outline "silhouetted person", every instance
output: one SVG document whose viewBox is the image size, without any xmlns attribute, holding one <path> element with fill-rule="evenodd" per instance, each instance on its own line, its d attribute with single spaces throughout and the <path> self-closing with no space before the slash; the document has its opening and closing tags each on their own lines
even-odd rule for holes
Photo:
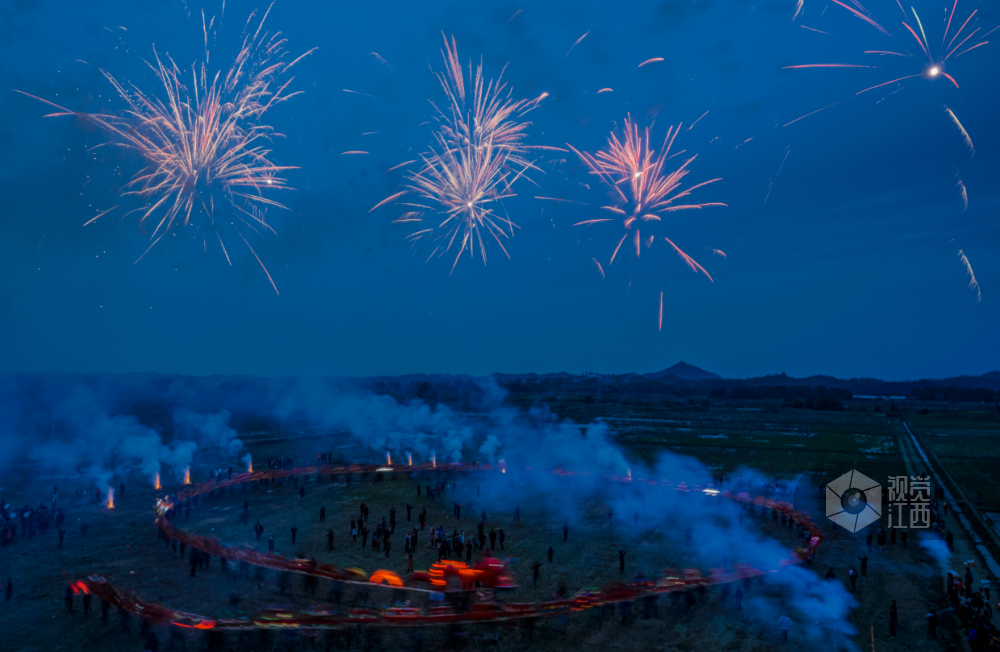
<svg viewBox="0 0 1000 652">
<path fill-rule="evenodd" d="M 254 527 L 256 535 L 256 539 L 259 541 L 261 538 L 264 528 L 258 519 Z"/>
<path fill-rule="evenodd" d="M 84 616 L 86 619 L 89 615 L 91 604 L 92 597 L 90 593 L 84 593 L 82 600 L 83 610 Z"/>
<path fill-rule="evenodd" d="M 300 498 L 304 499 L 305 493 L 305 491 L 304 486 L 302 489 L 301 487 L 299 492 Z"/>
<path fill-rule="evenodd" d="M 501 550 L 504 550 L 504 544 L 506 536 L 503 530 L 504 529 L 499 529 L 498 535 L 498 539 L 500 546 Z"/>
<path fill-rule="evenodd" d="M 64 528 L 59 528 L 58 533 L 58 548 L 61 549 L 66 531 Z"/>
<path fill-rule="evenodd" d="M 553 548 L 550 546 L 548 549 L 547 554 L 548 558 L 548 562 L 551 563 L 553 558 L 554 552 Z"/>
<path fill-rule="evenodd" d="M 928 636 L 932 638 L 936 638 L 936 631 L 938 624 L 938 617 L 935 611 L 931 611 L 927 616 L 928 628 Z"/>
<path fill-rule="evenodd" d="M 67 585 L 65 593 L 64 601 L 68 612 L 73 612 L 73 598 L 74 594 L 71 586 Z"/>
<path fill-rule="evenodd" d="M 124 500 L 125 494 L 125 487 L 124 482 L 122 482 L 119 487 L 120 493 L 120 498 Z"/>
<path fill-rule="evenodd" d="M 620 573 L 624 575 L 625 562 L 625 558 L 626 552 L 621 550 L 619 550 Z"/>
<path fill-rule="evenodd" d="M 520 521 L 520 511 L 519 506 L 515 506 L 515 521 Z"/>
<path fill-rule="evenodd" d="M 102 599 L 101 610 L 101 616 L 102 624 L 107 625 L 107 620 L 110 609 L 110 603 L 106 600 Z"/>
<path fill-rule="evenodd" d="M 319 522 L 325 522 L 326 518 L 326 511 L 325 506 L 321 506 L 320 511 Z"/>
<path fill-rule="evenodd" d="M 8 576 L 5 586 L 5 601 L 10 602 L 12 595 L 13 591 L 13 587 L 12 578 Z"/>
<path fill-rule="evenodd" d="M 860 567 L 860 573 L 863 578 L 867 576 L 868 556 L 863 556 L 858 558 L 861 562 Z"/>
<path fill-rule="evenodd" d="M 569 527 L 568 529 L 568 524 L 564 524 L 562 529 L 564 537 L 564 542 L 568 542 L 568 533 Z"/>
<path fill-rule="evenodd" d="M 334 544 L 334 533 L 332 529 L 328 529 L 326 534 L 327 540 L 327 550 L 332 551 Z"/>
<path fill-rule="evenodd" d="M 890 607 L 889 621 L 890 633 L 891 637 L 895 638 L 896 633 L 896 629 L 898 625 L 898 619 L 896 601 L 892 600 Z"/>
<path fill-rule="evenodd" d="M 539 579 L 540 569 L 542 564 L 536 560 L 532 565 L 533 581 L 533 585 L 537 585 L 538 577 Z"/>
<path fill-rule="evenodd" d="M 273 537 L 269 537 L 268 544 L 268 552 L 273 554 L 274 550 L 274 541 Z"/>
<path fill-rule="evenodd" d="M 298 529 L 294 524 L 291 528 L 291 538 L 292 544 L 296 544 L 296 538 Z"/>
</svg>

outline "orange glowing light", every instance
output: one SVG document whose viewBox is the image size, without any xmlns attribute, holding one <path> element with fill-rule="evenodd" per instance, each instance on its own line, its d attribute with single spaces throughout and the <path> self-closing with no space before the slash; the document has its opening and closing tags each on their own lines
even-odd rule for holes
<svg viewBox="0 0 1000 652">
<path fill-rule="evenodd" d="M 411 466 L 412 466 L 412 454 L 408 453 L 407 455 L 408 465 Z"/>
<path fill-rule="evenodd" d="M 108 488 L 107 505 L 108 509 L 114 509 L 114 492 L 113 488 L 109 486 Z"/>
<path fill-rule="evenodd" d="M 377 570 L 370 576 L 369 581 L 374 584 L 380 584 L 385 583 L 395 587 L 403 587 L 403 582 L 396 572 L 382 569 Z"/>
<path fill-rule="evenodd" d="M 160 490 L 161 488 L 160 476 L 159 473 L 156 473 L 154 479 L 154 487 L 156 490 Z"/>
<path fill-rule="evenodd" d="M 184 484 L 191 484 L 190 475 L 190 467 L 185 468 L 184 480 Z"/>
<path fill-rule="evenodd" d="M 390 465 L 392 464 L 391 456 L 391 452 L 387 452 L 387 464 Z"/>
<path fill-rule="evenodd" d="M 432 456 L 432 466 L 436 468 L 436 454 L 435 454 L 433 455 Z"/>
</svg>

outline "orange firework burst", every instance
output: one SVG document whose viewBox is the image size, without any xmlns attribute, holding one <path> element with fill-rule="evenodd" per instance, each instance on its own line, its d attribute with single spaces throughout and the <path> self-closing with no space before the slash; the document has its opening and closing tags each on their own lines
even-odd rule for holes
<svg viewBox="0 0 1000 652">
<path fill-rule="evenodd" d="M 141 155 L 146 165 L 126 184 L 123 196 L 135 196 L 145 201 L 139 224 L 154 223 L 146 253 L 167 234 L 191 224 L 198 215 L 204 217 L 199 230 L 204 234 L 215 234 L 228 261 L 229 257 L 219 227 L 230 224 L 242 241 L 253 251 L 239 227 L 273 230 L 265 220 L 264 206 L 285 207 L 263 194 L 265 190 L 288 188 L 280 175 L 291 168 L 272 164 L 267 142 L 276 135 L 271 127 L 260 123 L 267 110 L 299 93 L 284 94 L 292 79 L 278 86 L 276 80 L 310 52 L 290 62 L 281 61 L 286 41 L 279 33 L 264 32 L 265 15 L 251 34 L 253 13 L 248 20 L 242 46 L 228 72 L 212 74 L 207 67 L 209 29 L 203 20 L 206 61 L 193 64 L 189 72 L 181 70 L 168 55 L 165 60 L 154 50 L 153 63 L 147 62 L 162 86 L 162 98 L 147 94 L 132 84 L 124 85 L 106 71 L 101 71 L 128 106 L 124 114 L 82 114 L 62 108 L 49 116 L 73 115 L 87 120 L 109 134 L 113 144 Z M 261 264 L 275 290 L 274 282 Z"/>
<path fill-rule="evenodd" d="M 919 77 L 930 80 L 942 77 L 948 79 L 957 89 L 959 85 L 954 77 L 945 71 L 946 63 L 988 43 L 985 38 L 997 28 L 983 34 L 982 27 L 976 27 L 978 10 L 973 10 L 964 20 L 955 18 L 958 0 L 954 0 L 952 9 L 946 12 L 947 18 L 940 44 L 929 40 L 917 12 L 911 6 L 912 20 L 898 0 L 897 5 L 904 16 L 901 22 L 905 32 L 901 32 L 903 39 L 891 50 L 876 49 L 862 51 L 867 55 L 895 57 L 916 61 L 916 68 L 910 68 L 908 74 L 890 79 L 858 91 L 855 95 Z M 851 6 L 838 0 L 831 1 L 896 43 L 896 37 L 885 27 L 857 0 L 850 0 Z M 857 68 L 880 69 L 881 66 L 861 64 L 835 63 L 818 63 L 786 66 L 787 69 L 815 68 Z M 819 109 L 785 124 L 787 126 L 824 109 Z"/>
<path fill-rule="evenodd" d="M 617 200 L 616 205 L 602 207 L 621 218 L 604 218 L 587 220 L 574 224 L 578 226 L 621 220 L 625 231 L 612 252 L 609 264 L 614 262 L 626 241 L 631 240 L 627 248 L 639 256 L 643 247 L 649 249 L 654 242 L 653 234 L 643 239 L 641 225 L 660 223 L 664 213 L 727 205 L 722 203 L 681 204 L 676 202 L 702 187 L 722 179 L 713 179 L 682 189 L 682 181 L 690 172 L 689 166 L 697 156 L 691 156 L 673 170 L 665 170 L 665 164 L 670 159 L 684 153 L 684 149 L 671 155 L 671 149 L 682 125 L 670 126 L 662 147 L 658 151 L 650 147 L 648 128 L 642 133 L 628 116 L 625 121 L 624 139 L 620 140 L 614 133 L 609 136 L 607 148 L 594 155 L 582 152 L 569 146 L 589 168 L 591 173 L 599 177 L 610 189 Z M 693 271 L 704 273 L 711 281 L 711 276 L 695 261 L 667 238 L 664 238 Z"/>
<path fill-rule="evenodd" d="M 473 76 L 471 61 L 469 67 L 471 94 L 466 94 L 466 82 L 454 38 L 450 42 L 445 37 L 445 48 L 442 52 L 446 71 L 436 74 L 445 92 L 448 104 L 445 110 L 438 109 L 439 126 L 429 151 L 421 156 L 423 165 L 419 171 L 408 175 L 408 188 L 379 202 L 371 211 L 411 193 L 428 203 L 400 203 L 412 209 L 401 216 L 396 223 L 418 223 L 425 227 L 407 237 L 413 243 L 428 237 L 435 244 L 427 260 L 457 247 L 452 272 L 466 249 L 472 257 L 477 247 L 486 263 L 486 240 L 491 236 L 509 258 L 500 238 L 512 237 L 515 225 L 508 217 L 497 212 L 503 199 L 513 197 L 512 184 L 531 170 L 539 170 L 527 156 L 531 149 L 554 149 L 524 145 L 525 131 L 530 123 L 523 121 L 523 116 L 535 108 L 546 97 L 545 93 L 533 100 L 513 100 L 506 82 L 502 81 L 503 71 L 496 81 L 484 79 L 482 63 L 477 66 Z"/>
</svg>

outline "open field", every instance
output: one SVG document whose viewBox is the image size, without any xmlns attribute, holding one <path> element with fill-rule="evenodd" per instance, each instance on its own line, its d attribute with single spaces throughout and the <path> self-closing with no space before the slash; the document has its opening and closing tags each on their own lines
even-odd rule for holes
<svg viewBox="0 0 1000 652">
<path fill-rule="evenodd" d="M 486 530 L 503 528 L 507 535 L 504 553 L 521 588 L 497 596 L 503 602 L 548 599 L 563 586 L 569 593 L 619 580 L 617 550 L 628 549 L 626 577 L 656 574 L 666 566 L 695 566 L 706 572 L 717 563 L 697 556 L 697 542 L 689 549 L 680 541 L 684 523 L 644 528 L 645 520 L 656 521 L 655 515 L 643 515 L 637 528 L 629 515 L 617 515 L 608 525 L 608 503 L 598 494 L 571 506 L 577 515 L 568 542 L 562 543 L 560 494 L 543 497 L 533 491 L 531 477 L 512 473 L 500 483 L 481 482 L 472 476 L 447 479 L 458 480 L 454 493 L 450 489 L 436 503 L 416 495 L 416 483 L 433 484 L 434 479 L 399 476 L 378 482 L 355 475 L 349 488 L 343 480 L 303 478 L 299 486 L 238 489 L 224 498 L 201 502 L 178 526 L 266 550 L 266 539 L 274 535 L 276 550 L 369 571 L 382 567 L 402 573 L 405 568 L 402 529 L 414 523 L 420 509 L 427 507 L 429 525 L 473 533 L 481 509 L 488 509 Z M 4 610 L 9 650 L 48 649 L 135 650 L 139 644 L 139 623 L 122 633 L 113 612 L 105 627 L 97 606 L 85 622 L 77 598 L 73 615 L 63 607 L 64 575 L 73 577 L 96 571 L 145 598 L 206 615 L 252 613 L 271 604 L 303 605 L 336 601 L 332 585 L 321 581 L 316 596 L 306 593 L 302 578 L 266 572 L 250 581 L 224 577 L 218 558 L 193 578 L 178 553 L 164 547 L 152 526 L 152 488 L 130 486 L 113 511 L 100 505 L 68 506 L 66 544 L 57 551 L 54 531 L 0 551 L 0 575 L 13 575 L 16 593 Z M 818 412 L 767 408 L 755 411 L 725 405 L 656 407 L 552 402 L 551 409 L 565 418 L 590 421 L 602 417 L 630 459 L 650 461 L 666 450 L 695 458 L 718 472 L 733 474 L 743 465 L 783 479 L 796 479 L 802 472 L 837 473 L 856 468 L 874 478 L 907 473 L 897 439 L 898 423 L 870 411 Z M 561 649 L 770 650 L 779 646 L 776 617 L 755 617 L 753 607 L 787 609 L 795 622 L 788 649 L 816 649 L 802 629 L 811 616 L 798 611 L 779 585 L 753 585 L 742 612 L 735 612 L 732 593 L 725 597 L 719 589 L 699 596 L 693 610 L 685 616 L 682 603 L 661 597 L 656 615 L 646 619 L 642 603 L 635 608 L 636 621 L 622 624 L 620 616 L 596 612 L 540 621 L 532 631 L 521 624 L 472 626 L 462 639 L 467 649 Z M 835 536 L 821 546 L 813 567 L 820 577 L 833 566 L 839 582 L 847 583 L 845 570 L 863 553 L 871 558 L 868 577 L 859 581 L 858 604 L 848 620 L 858 634 L 852 638 L 863 649 L 873 636 L 877 650 L 942 650 L 957 632 L 944 616 L 938 641 L 928 641 L 922 617 L 931 609 L 944 607 L 940 572 L 912 538 L 908 548 L 893 544 L 866 554 L 863 539 Z M 240 434 L 259 465 L 282 455 L 308 465 L 320 451 L 333 450 L 338 457 L 368 462 L 379 456 L 346 435 L 314 431 L 306 424 L 288 423 L 281 434 L 263 429 Z M 320 635 L 316 645 L 351 649 L 438 649 L 446 644 L 446 629 L 344 632 L 335 636 Z M 174 635 L 187 649 L 311 649 L 311 639 L 290 633 L 208 636 L 175 628 L 157 633 L 163 650 Z M 349 539 L 350 520 L 363 499 L 370 507 L 373 521 L 397 508 L 397 531 L 389 559 Z M 344 587 L 340 605 L 384 606 L 401 597 L 381 588 Z M 3 490 L 14 505 L 47 499 L 52 481 L 42 477 Z M 787 549 L 796 545 L 796 534 L 749 517 L 746 527 L 777 540 Z M 436 559 L 426 531 L 421 532 L 414 567 L 420 571 Z M 902 630 L 895 640 L 888 639 L 888 602 L 898 601 Z M 196 481 L 219 463 L 207 451 L 192 470 Z M 244 497 L 251 501 L 249 525 L 236 523 Z M 544 562 L 538 586 L 531 586 L 531 563 Z M 266 526 L 263 541 L 256 542 L 252 531 L 256 519 Z M 327 527 L 334 529 L 334 552 L 325 551 Z M 452 516 L 454 500 L 464 504 L 462 519 Z M 72 481 L 60 479 L 60 493 L 72 493 Z M 327 523 L 317 523 L 319 506 L 327 506 Z M 298 544 L 290 544 L 290 526 L 298 526 Z M 90 536 L 81 539 L 79 524 L 90 523 Z M 406 522 L 406 503 L 415 506 L 411 523 Z M 739 546 L 733 541 L 731 561 L 739 559 Z M 407 595 L 420 605 L 426 594 Z M 549 546 L 554 549 L 553 563 L 544 556 Z M 514 521 L 514 508 L 520 506 L 521 521 Z"/>
</svg>

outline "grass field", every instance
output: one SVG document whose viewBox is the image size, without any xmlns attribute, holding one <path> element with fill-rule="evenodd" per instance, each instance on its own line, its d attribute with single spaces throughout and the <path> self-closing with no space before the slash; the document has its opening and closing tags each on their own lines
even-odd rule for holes
<svg viewBox="0 0 1000 652">
<path fill-rule="evenodd" d="M 667 566 L 709 565 L 677 542 L 677 532 L 636 528 L 625 515 L 607 524 L 607 507 L 598 496 L 572 507 L 579 515 L 567 543 L 562 543 L 559 496 L 540 497 L 516 478 L 513 494 L 505 484 L 483 486 L 494 495 L 477 497 L 474 478 L 458 477 L 457 494 L 432 503 L 416 495 L 415 480 L 404 477 L 374 483 L 355 476 L 349 489 L 342 481 L 304 479 L 305 499 L 292 487 L 249 490 L 201 504 L 177 525 L 233 543 L 247 542 L 266 550 L 266 538 L 274 536 L 277 551 L 370 571 L 381 568 L 404 572 L 402 529 L 407 526 L 405 503 L 428 509 L 429 524 L 473 534 L 480 507 L 489 504 L 486 530 L 503 528 L 508 535 L 504 553 L 522 587 L 498 597 L 506 601 L 532 601 L 550 598 L 562 584 L 570 593 L 618 580 L 617 550 L 628 548 L 626 576 L 654 575 Z M 134 486 L 112 511 L 98 505 L 70 507 L 65 548 L 57 551 L 54 532 L 0 551 L 1 575 L 14 575 L 15 597 L 4 609 L 6 650 L 80 649 L 117 651 L 138 649 L 138 622 L 129 634 L 120 633 L 113 613 L 107 628 L 94 613 L 84 622 L 78 602 L 72 615 L 63 606 L 64 577 L 96 572 L 148 599 L 209 616 L 236 611 L 251 613 L 274 603 L 301 606 L 335 598 L 323 581 L 315 597 L 305 594 L 302 577 L 290 577 L 283 596 L 280 576 L 266 572 L 259 582 L 224 578 L 218 560 L 190 579 L 188 566 L 158 540 L 152 519 L 153 490 Z M 765 406 L 760 411 L 724 404 L 710 406 L 593 404 L 554 401 L 550 408 L 562 417 L 582 421 L 604 419 L 629 457 L 649 461 L 666 449 L 697 459 L 718 472 L 734 472 L 743 465 L 779 478 L 793 479 L 806 471 L 837 474 L 855 467 L 873 477 L 906 473 L 897 443 L 898 425 L 873 411 L 819 412 Z M 627 625 L 609 615 L 601 625 L 598 611 L 540 622 L 532 632 L 519 625 L 485 625 L 469 627 L 466 648 L 562 650 L 571 647 L 676 650 L 770 650 L 779 648 L 777 623 L 734 611 L 731 599 L 714 590 L 702 596 L 688 616 L 668 598 L 661 599 L 657 616 L 644 620 L 642 605 L 636 605 L 637 621 Z M 859 582 L 858 603 L 850 618 L 856 646 L 880 650 L 941 650 L 947 645 L 947 630 L 936 643 L 924 636 L 923 615 L 941 603 L 939 572 L 919 547 L 887 546 L 885 550 L 865 553 L 863 540 L 836 538 L 822 545 L 814 567 L 820 575 L 835 567 L 839 581 L 847 583 L 845 570 L 861 553 L 871 556 L 869 577 Z M 344 459 L 370 460 L 373 452 L 344 436 L 295 427 L 276 437 L 274 432 L 241 433 L 257 463 L 286 454 L 306 465 L 319 451 L 333 449 Z M 172 627 L 189 649 L 310 649 L 311 640 L 292 633 L 210 637 Z M 347 531 L 363 499 L 375 520 L 397 507 L 397 529 L 390 558 L 352 544 Z M 447 642 L 444 628 L 421 631 L 355 631 L 349 645 L 355 649 L 439 649 Z M 812 615 L 799 612 L 778 586 L 755 587 L 746 604 L 755 600 L 789 610 L 796 623 L 788 649 L 817 649 L 801 632 Z M 387 589 L 346 587 L 341 604 L 384 606 L 399 597 Z M 49 478 L 38 478 L 5 494 L 16 505 L 48 498 Z M 790 548 L 796 543 L 795 533 L 775 529 L 767 522 L 748 524 Z M 425 569 L 436 558 L 425 530 L 415 560 L 415 569 Z M 889 641 L 886 620 L 891 599 L 898 600 L 902 631 Z M 251 500 L 250 524 L 236 524 L 244 496 Z M 217 460 L 205 458 L 193 469 L 195 479 L 204 478 Z M 259 518 L 266 527 L 263 542 L 253 541 L 252 524 Z M 531 586 L 531 563 L 544 562 L 538 587 Z M 336 550 L 326 552 L 326 527 L 336 531 Z M 466 505 L 460 522 L 451 515 L 453 499 Z M 90 537 L 81 540 L 78 525 L 90 522 Z M 319 506 L 327 506 L 327 524 L 317 523 Z M 300 541 L 292 547 L 289 530 L 296 524 Z M 168 631 L 159 631 L 162 650 L 170 640 Z M 544 555 L 550 544 L 556 553 L 550 565 Z M 330 639 L 335 648 L 348 644 L 345 637 Z M 521 507 L 521 521 L 514 521 L 514 506 Z M 229 604 L 234 592 L 240 597 L 240 605 Z M 733 544 L 732 560 L 738 558 L 740 546 Z M 60 481 L 62 492 L 74 489 Z"/>
</svg>

